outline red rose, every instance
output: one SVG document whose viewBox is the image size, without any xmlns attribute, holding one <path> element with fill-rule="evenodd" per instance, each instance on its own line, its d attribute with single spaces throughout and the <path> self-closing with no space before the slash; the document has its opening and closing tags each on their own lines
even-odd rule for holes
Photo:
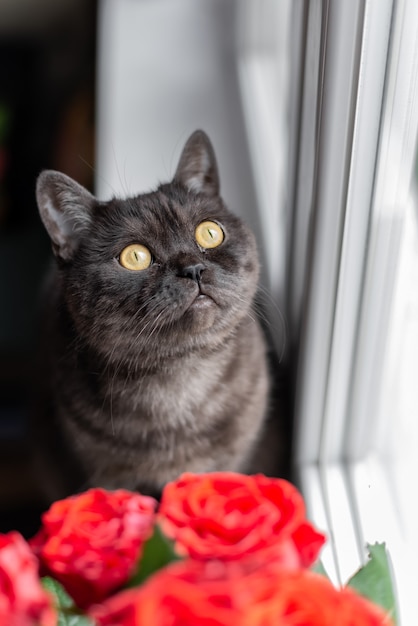
<svg viewBox="0 0 418 626">
<path fill-rule="evenodd" d="M 158 571 L 143 587 L 122 592 L 105 601 L 102 605 L 91 608 L 90 614 L 99 626 L 190 626 L 282 626 L 390 626 L 390 621 L 380 609 L 348 590 L 338 591 L 324 578 L 305 570 L 290 572 L 268 567 L 245 571 L 240 562 L 200 561 L 187 560 Z"/>
<path fill-rule="evenodd" d="M 345 588 L 336 590 L 327 578 L 306 570 L 297 572 L 291 572 L 286 576 L 283 571 L 280 576 L 279 589 L 282 605 L 282 623 L 287 626 L 392 626 L 392 620 L 383 610 L 359 595 L 353 589 Z"/>
<path fill-rule="evenodd" d="M 94 602 L 99 602 L 111 592 L 126 582 L 135 568 L 142 551 L 142 544 L 151 536 L 155 513 L 156 501 L 152 498 L 122 490 L 108 492 L 102 489 L 92 489 L 86 492 L 54 503 L 42 517 L 43 526 L 31 542 L 33 549 L 37 553 L 45 571 L 61 582 L 79 607 L 85 607 Z"/>
<path fill-rule="evenodd" d="M 151 577 L 143 587 L 122 592 L 108 599 L 101 605 L 92 607 L 90 614 L 99 626 L 197 626 L 273 626 L 280 626 L 278 619 L 281 609 L 281 601 L 277 591 L 276 576 L 259 568 L 251 575 L 246 576 L 239 562 L 206 561 L 197 561 L 189 559 L 167 567 L 161 570 Z M 272 610 L 273 621 L 266 621 L 266 616 Z"/>
<path fill-rule="evenodd" d="M 5 535 L 0 535 L 0 626 L 54 626 L 57 622 L 56 615 L 48 595 L 41 586 L 38 574 L 38 562 L 28 545 L 18 532 L 11 532 Z"/>
<path fill-rule="evenodd" d="M 198 475 L 184 474 L 176 481 L 168 484 L 164 489 L 159 512 L 159 521 L 164 532 L 176 541 L 178 549 L 197 559 L 209 559 L 216 558 L 224 560 L 252 558 L 264 563 L 267 558 L 292 569 L 310 566 L 317 558 L 325 539 L 306 519 L 304 502 L 296 488 L 285 480 L 266 477 L 262 475 L 249 476 L 227 472 Z"/>
</svg>

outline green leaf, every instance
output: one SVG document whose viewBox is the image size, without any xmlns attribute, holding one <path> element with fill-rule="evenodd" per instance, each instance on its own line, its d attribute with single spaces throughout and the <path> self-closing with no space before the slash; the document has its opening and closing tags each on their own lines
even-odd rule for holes
<svg viewBox="0 0 418 626">
<path fill-rule="evenodd" d="M 163 534 L 157 523 L 154 528 L 153 534 L 144 545 L 143 552 L 136 572 L 130 580 L 127 586 L 134 587 L 141 584 L 152 574 L 170 563 L 182 559 L 174 550 L 174 543 Z"/>
<path fill-rule="evenodd" d="M 377 543 L 373 545 L 367 545 L 369 553 L 369 560 L 347 583 L 348 586 L 355 589 L 359 594 L 367 598 L 384 609 L 390 615 L 393 620 L 394 624 L 398 624 L 396 604 L 396 600 L 391 573 L 391 569 L 385 545 Z"/>
<path fill-rule="evenodd" d="M 318 560 L 311 568 L 311 572 L 312 571 L 323 576 L 329 580 L 329 577 L 323 565 L 322 561 Z"/>
<path fill-rule="evenodd" d="M 57 626 L 94 626 L 94 622 L 85 615 L 77 608 L 72 598 L 67 593 L 61 584 L 51 577 L 43 577 L 41 580 L 43 586 L 53 597 L 54 603 L 57 610 L 58 618 Z"/>
</svg>

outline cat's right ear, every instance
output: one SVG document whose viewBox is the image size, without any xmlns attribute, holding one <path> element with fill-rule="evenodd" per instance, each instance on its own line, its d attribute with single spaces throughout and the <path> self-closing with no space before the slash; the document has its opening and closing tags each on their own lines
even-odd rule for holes
<svg viewBox="0 0 418 626">
<path fill-rule="evenodd" d="M 36 189 L 37 202 L 41 218 L 51 239 L 54 254 L 65 262 L 72 259 L 78 247 L 80 236 L 90 225 L 92 208 L 96 202 L 94 196 L 71 178 L 57 171 L 45 170 L 38 177 Z"/>
</svg>

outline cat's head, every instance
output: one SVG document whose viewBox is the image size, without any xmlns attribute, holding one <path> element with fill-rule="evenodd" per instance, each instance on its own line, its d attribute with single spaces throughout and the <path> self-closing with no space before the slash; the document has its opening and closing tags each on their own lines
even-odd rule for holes
<svg viewBox="0 0 418 626">
<path fill-rule="evenodd" d="M 51 239 L 53 250 L 58 262 L 65 299 L 78 332 L 83 339 L 108 356 L 119 360 L 125 355 L 152 353 L 168 356 L 205 346 L 209 348 L 224 340 L 248 314 L 257 285 L 259 266 L 254 236 L 247 226 L 227 209 L 219 194 L 219 182 L 216 161 L 211 143 L 203 131 L 195 131 L 184 146 L 173 181 L 159 186 L 156 191 L 124 199 L 114 198 L 107 202 L 100 202 L 84 188 L 65 175 L 54 171 L 44 171 L 37 180 L 37 199 L 41 217 Z"/>
</svg>

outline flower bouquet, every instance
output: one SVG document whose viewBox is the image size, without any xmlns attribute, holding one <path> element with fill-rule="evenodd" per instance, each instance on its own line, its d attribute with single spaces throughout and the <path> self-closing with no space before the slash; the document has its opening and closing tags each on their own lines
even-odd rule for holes
<svg viewBox="0 0 418 626">
<path fill-rule="evenodd" d="M 43 516 L 41 530 L 28 544 L 16 531 L 0 536 L 0 626 L 340 626 L 376 626 L 396 624 L 395 605 L 384 546 L 372 546 L 370 561 L 342 588 L 336 589 L 328 579 L 318 558 L 326 537 L 306 519 L 303 499 L 294 486 L 282 479 L 226 473 L 186 474 L 164 488 L 160 506 L 153 498 L 124 490 L 108 491 L 98 488 L 55 502 Z"/>
</svg>

